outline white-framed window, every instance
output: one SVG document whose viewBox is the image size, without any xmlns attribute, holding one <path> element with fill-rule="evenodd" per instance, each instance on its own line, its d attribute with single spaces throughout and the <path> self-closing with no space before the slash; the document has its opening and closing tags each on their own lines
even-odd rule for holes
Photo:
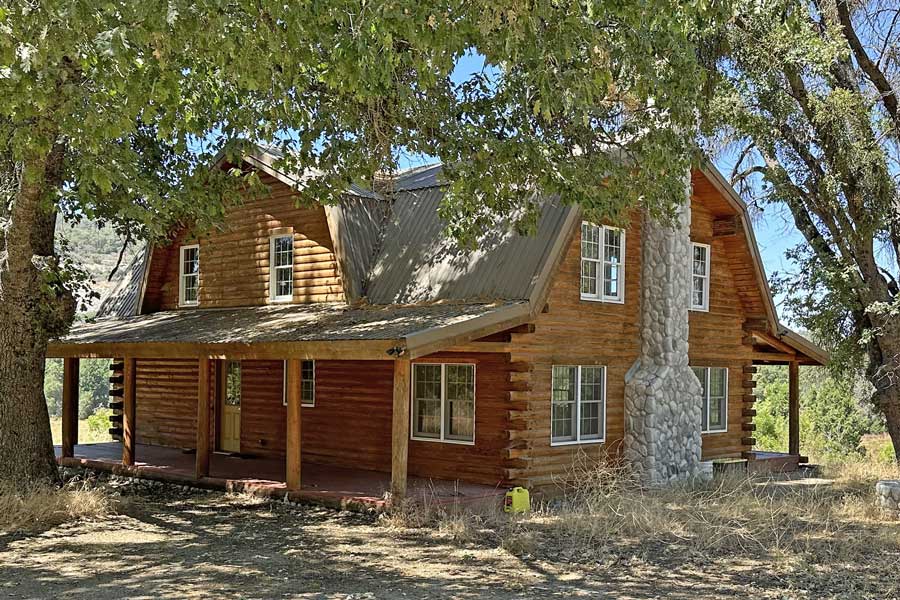
<svg viewBox="0 0 900 600">
<path fill-rule="evenodd" d="M 475 436 L 475 364 L 437 363 L 415 363 L 412 367 L 412 393 L 411 430 L 413 439 L 428 441 L 440 441 L 464 444 L 474 444 Z"/>
<path fill-rule="evenodd" d="M 292 301 L 293 297 L 293 265 L 294 261 L 293 242 L 293 234 L 279 235 L 270 237 L 270 300 L 278 302 Z"/>
<path fill-rule="evenodd" d="M 310 407 L 315 407 L 315 360 L 301 360 L 301 406 Z M 283 361 L 283 405 L 287 407 L 287 385 L 288 361 Z"/>
<path fill-rule="evenodd" d="M 597 225 L 584 221 L 582 225 L 581 248 L 581 298 L 587 300 L 620 303 L 624 302 L 625 272 L 624 258 L 625 248 L 625 230 L 617 228 Z"/>
<path fill-rule="evenodd" d="M 199 301 L 199 274 L 200 250 L 199 245 L 195 244 L 180 247 L 179 258 L 179 305 L 186 306 L 198 305 Z"/>
<path fill-rule="evenodd" d="M 691 270 L 691 293 L 690 310 L 709 311 L 710 256 L 710 245 L 698 243 L 692 243 Z"/>
<path fill-rule="evenodd" d="M 702 413 L 701 432 L 706 433 L 727 432 L 728 369 L 723 367 L 691 367 L 700 382 L 702 390 Z"/>
<path fill-rule="evenodd" d="M 552 365 L 551 397 L 551 445 L 559 445 L 603 442 L 605 438 L 606 378 L 606 367 L 593 365 Z"/>
</svg>

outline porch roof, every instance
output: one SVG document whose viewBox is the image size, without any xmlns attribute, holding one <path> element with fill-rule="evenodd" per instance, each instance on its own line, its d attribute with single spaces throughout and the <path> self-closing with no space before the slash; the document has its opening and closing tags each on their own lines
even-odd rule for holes
<svg viewBox="0 0 900 600">
<path fill-rule="evenodd" d="M 282 356 L 330 357 L 335 354 L 352 358 L 374 358 L 389 359 L 402 355 L 413 358 L 523 323 L 530 315 L 528 301 L 486 303 L 438 303 L 423 305 L 357 306 L 335 303 L 207 309 L 181 309 L 123 318 L 106 318 L 78 324 L 64 337 L 50 344 L 48 356 L 152 356 L 201 355 L 221 352 L 259 356 L 268 352 Z M 331 344 L 331 350 L 322 353 L 327 344 Z"/>
</svg>

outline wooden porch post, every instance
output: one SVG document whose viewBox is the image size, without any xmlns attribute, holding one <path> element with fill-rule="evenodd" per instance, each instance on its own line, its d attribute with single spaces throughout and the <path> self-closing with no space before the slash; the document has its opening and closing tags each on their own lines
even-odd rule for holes
<svg viewBox="0 0 900 600">
<path fill-rule="evenodd" d="M 196 449 L 195 477 L 199 479 L 209 475 L 210 463 L 210 398 L 210 361 L 208 356 L 199 358 L 198 383 Z"/>
<path fill-rule="evenodd" d="M 800 451 L 800 437 L 799 433 L 800 429 L 799 404 L 799 364 L 796 360 L 789 363 L 789 445 L 788 450 L 791 455 L 799 455 Z"/>
<path fill-rule="evenodd" d="M 62 440 L 61 457 L 74 457 L 74 448 L 78 441 L 79 370 L 80 362 L 78 358 L 63 358 L 62 419 Z"/>
<path fill-rule="evenodd" d="M 123 419 L 122 432 L 122 464 L 132 466 L 135 461 L 136 425 L 135 421 L 136 409 L 135 403 L 136 397 L 136 362 L 134 358 L 124 357 Z"/>
<path fill-rule="evenodd" d="M 302 433 L 301 404 L 302 400 L 301 385 L 301 359 L 289 359 L 286 364 L 287 372 L 286 382 L 287 390 L 287 403 L 286 462 L 286 487 L 290 490 L 299 490 L 301 486 L 301 447 Z"/>
<path fill-rule="evenodd" d="M 410 419 L 410 373 L 411 367 L 409 359 L 396 359 L 394 363 L 393 386 L 392 437 L 392 467 L 391 490 L 393 501 L 402 500 L 405 496 L 407 488 L 407 471 Z"/>
</svg>

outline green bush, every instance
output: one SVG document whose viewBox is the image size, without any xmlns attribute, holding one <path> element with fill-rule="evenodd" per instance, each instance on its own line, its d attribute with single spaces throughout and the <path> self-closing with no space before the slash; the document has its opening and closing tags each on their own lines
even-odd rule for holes
<svg viewBox="0 0 900 600">
<path fill-rule="evenodd" d="M 109 418 L 112 412 L 109 408 L 100 408 L 87 418 L 87 423 L 88 429 L 93 438 L 101 438 L 107 436 L 110 425 Z"/>
</svg>

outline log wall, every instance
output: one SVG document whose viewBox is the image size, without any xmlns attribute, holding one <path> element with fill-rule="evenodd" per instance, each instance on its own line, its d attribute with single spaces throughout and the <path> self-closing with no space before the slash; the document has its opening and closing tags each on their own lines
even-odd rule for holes
<svg viewBox="0 0 900 600">
<path fill-rule="evenodd" d="M 251 199 L 228 210 L 223 224 L 215 231 L 204 233 L 183 229 L 176 233 L 170 243 L 153 247 L 143 306 L 143 313 L 179 308 L 179 246 L 198 243 L 200 247 L 200 274 L 199 307 L 206 308 L 265 305 L 269 303 L 269 266 L 270 238 L 277 230 L 279 234 L 286 228 L 292 230 L 294 239 L 294 303 L 343 301 L 345 297 L 323 206 L 299 207 L 295 205 L 296 194 L 289 188 L 273 178 L 261 173 L 261 179 L 271 188 L 268 197 Z"/>
</svg>

